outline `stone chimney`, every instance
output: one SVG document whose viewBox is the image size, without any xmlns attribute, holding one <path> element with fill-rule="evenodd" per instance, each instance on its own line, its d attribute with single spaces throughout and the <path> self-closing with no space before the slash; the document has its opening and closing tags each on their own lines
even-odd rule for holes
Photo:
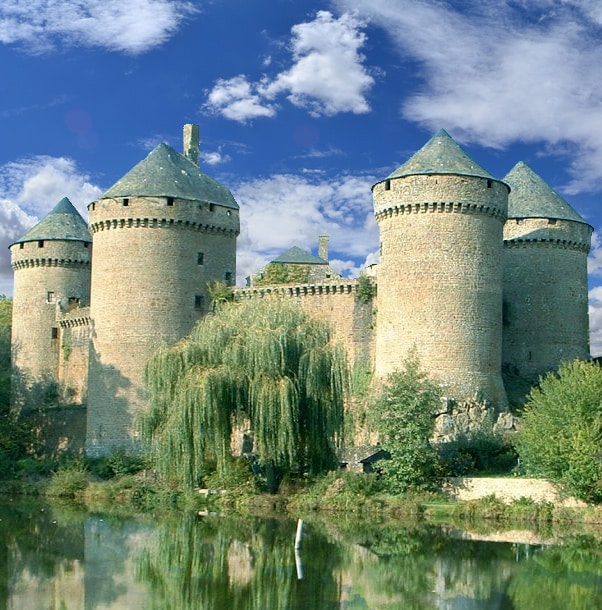
<svg viewBox="0 0 602 610">
<path fill-rule="evenodd" d="M 183 152 L 184 156 L 197 166 L 199 165 L 200 152 L 199 135 L 199 126 L 195 124 L 185 124 L 183 130 Z"/>
<path fill-rule="evenodd" d="M 318 247 L 318 256 L 326 261 L 330 260 L 329 259 L 329 236 L 325 235 L 319 236 Z"/>
</svg>

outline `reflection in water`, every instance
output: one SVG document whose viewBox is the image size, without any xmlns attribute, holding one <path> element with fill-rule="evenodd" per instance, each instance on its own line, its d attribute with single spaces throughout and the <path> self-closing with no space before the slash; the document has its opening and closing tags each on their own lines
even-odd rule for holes
<svg viewBox="0 0 602 610">
<path fill-rule="evenodd" d="M 112 519 L 71 509 L 14 503 L 0 508 L 0 610 L 30 610 L 50 608 L 60 610 L 115 610 L 140 608 L 145 610 L 240 609 L 300 609 L 509 610 L 566 610 L 589 610 L 602 607 L 602 543 L 590 536 L 573 537 L 558 545 L 531 545 L 485 542 L 453 538 L 437 528 L 418 524 L 342 522 L 334 524 L 307 523 L 300 553 L 304 576 L 298 580 L 294 544 L 296 522 L 280 519 L 179 515 L 153 522 L 148 519 Z"/>
</svg>

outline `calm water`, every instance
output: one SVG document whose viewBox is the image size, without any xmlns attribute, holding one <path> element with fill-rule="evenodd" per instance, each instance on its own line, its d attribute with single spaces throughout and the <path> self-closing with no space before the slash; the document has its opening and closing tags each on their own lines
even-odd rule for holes
<svg viewBox="0 0 602 610">
<path fill-rule="evenodd" d="M 162 519 L 114 519 L 106 516 L 80 513 L 73 509 L 17 503 L 0 505 L 0 610 L 93 610 L 124 609 L 189 610 L 229 609 L 284 610 L 288 609 L 519 610 L 593 610 L 602 608 L 602 543 L 588 535 L 566 537 L 561 545 L 553 545 L 541 537 L 536 544 L 490 542 L 461 539 L 457 532 L 446 533 L 436 528 L 399 523 L 367 525 L 358 521 L 332 524 L 306 523 L 301 550 L 296 558 L 294 548 L 296 523 L 286 520 L 187 515 Z M 525 541 L 526 533 L 509 535 Z"/>
</svg>

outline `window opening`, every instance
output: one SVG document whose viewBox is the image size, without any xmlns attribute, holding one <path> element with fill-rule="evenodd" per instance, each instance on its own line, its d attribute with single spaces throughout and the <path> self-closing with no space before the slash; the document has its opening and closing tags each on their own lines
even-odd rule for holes
<svg viewBox="0 0 602 610">
<path fill-rule="evenodd" d="M 201 295 L 195 295 L 194 300 L 194 308 L 197 310 L 202 310 L 203 308 L 203 296 Z"/>
<path fill-rule="evenodd" d="M 384 190 L 389 191 L 391 187 L 391 181 L 389 180 L 387 180 L 385 181 Z"/>
<path fill-rule="evenodd" d="M 52 327 L 51 330 L 51 337 L 54 341 L 54 339 L 58 339 L 58 327 Z"/>
<path fill-rule="evenodd" d="M 174 205 L 174 197 L 167 197 L 167 206 L 171 207 L 172 206 Z"/>
<path fill-rule="evenodd" d="M 215 205 L 214 203 L 210 203 L 209 206 L 209 211 L 212 212 L 215 210 Z"/>
<path fill-rule="evenodd" d="M 228 271 L 224 273 L 224 279 L 227 285 L 231 285 L 232 281 L 232 273 Z"/>
<path fill-rule="evenodd" d="M 197 265 L 204 265 L 204 253 L 202 252 L 198 252 L 197 255 Z"/>
<path fill-rule="evenodd" d="M 47 294 L 47 303 L 53 303 L 54 301 L 55 293 L 52 291 L 48 291 Z"/>
<path fill-rule="evenodd" d="M 38 246 L 39 248 L 43 248 L 44 246 L 44 240 L 39 240 L 38 242 Z"/>
<path fill-rule="evenodd" d="M 122 201 L 122 205 L 125 207 L 129 206 L 129 198 L 123 198 Z"/>
</svg>

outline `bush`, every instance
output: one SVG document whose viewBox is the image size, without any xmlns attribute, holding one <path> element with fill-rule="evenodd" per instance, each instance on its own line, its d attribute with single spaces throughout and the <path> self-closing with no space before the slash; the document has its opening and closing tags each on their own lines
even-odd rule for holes
<svg viewBox="0 0 602 610">
<path fill-rule="evenodd" d="M 562 486 L 565 491 L 587 502 L 602 502 L 602 370 L 596 362 L 572 361 L 561 366 L 557 373 L 550 373 L 541 380 L 539 386 L 531 391 L 527 398 L 520 428 L 515 440 L 515 445 L 526 473 L 531 475 L 544 477 Z"/>
<path fill-rule="evenodd" d="M 440 405 L 440 388 L 421 371 L 416 356 L 412 353 L 405 362 L 403 369 L 390 375 L 374 408 L 376 428 L 379 432 L 382 448 L 391 454 L 391 459 L 382 461 L 379 466 L 387 490 L 392 493 L 404 493 L 409 490 L 432 490 L 436 488 L 442 473 L 436 450 L 429 441 L 434 431 L 435 417 Z"/>
<path fill-rule="evenodd" d="M 75 499 L 81 496 L 88 485 L 89 473 L 83 461 L 84 460 L 76 460 L 68 464 L 60 467 L 52 476 L 46 491 L 47 495 L 57 497 Z"/>
</svg>

